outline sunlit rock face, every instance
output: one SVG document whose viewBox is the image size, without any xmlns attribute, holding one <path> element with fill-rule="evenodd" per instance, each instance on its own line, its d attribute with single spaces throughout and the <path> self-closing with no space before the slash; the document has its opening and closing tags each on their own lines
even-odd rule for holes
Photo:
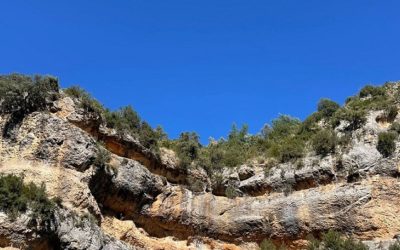
<svg viewBox="0 0 400 250">
<path fill-rule="evenodd" d="M 279 164 L 265 172 L 265 163 L 245 164 L 234 169 L 223 169 L 221 179 L 216 185 L 204 169 L 185 169 L 180 167 L 178 158 L 172 150 L 162 148 L 159 156 L 142 146 L 139 141 L 129 136 L 121 136 L 103 125 L 100 118 L 86 113 L 70 98 L 61 93 L 60 99 L 54 103 L 52 111 L 30 113 L 12 132 L 12 137 L 0 136 L 0 174 L 24 175 L 24 182 L 44 183 L 49 196 L 61 198 L 51 233 L 43 234 L 36 228 L 29 225 L 26 213 L 14 220 L 0 212 L 0 247 L 16 247 L 20 249 L 258 249 L 259 243 L 266 239 L 285 244 L 289 249 L 305 249 L 308 235 L 316 236 L 331 229 L 336 230 L 363 241 L 372 249 L 387 249 L 400 232 L 400 184 L 397 179 L 399 175 L 399 146 L 391 157 L 385 159 L 376 149 L 378 134 L 388 130 L 389 126 L 377 118 L 382 112 L 369 112 L 365 126 L 354 131 L 349 148 L 323 158 L 308 153 L 303 160 L 301 168 L 291 163 Z M 108 166 L 97 166 L 95 162 L 101 149 L 111 154 Z M 0 115 L 0 127 L 3 131 L 8 118 Z M 234 197 L 226 197 L 230 188 L 235 192 Z"/>
</svg>

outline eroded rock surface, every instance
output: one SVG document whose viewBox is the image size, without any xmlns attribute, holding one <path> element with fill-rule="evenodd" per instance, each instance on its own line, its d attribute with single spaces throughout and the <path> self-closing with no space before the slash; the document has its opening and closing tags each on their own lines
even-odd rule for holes
<svg viewBox="0 0 400 250">
<path fill-rule="evenodd" d="M 162 148 L 160 158 L 144 147 L 133 137 L 119 135 L 102 125 L 100 118 L 83 112 L 70 97 L 63 97 L 56 103 L 53 112 L 36 112 L 26 116 L 13 132 L 13 138 L 0 136 L 0 174 L 25 175 L 25 182 L 44 183 L 50 197 L 60 197 L 61 204 L 57 211 L 51 235 L 42 235 L 38 229 L 30 226 L 25 214 L 13 221 L 4 214 L 0 214 L 0 247 L 12 246 L 22 249 L 232 249 L 257 249 L 260 242 L 265 239 L 286 243 L 292 250 L 305 248 L 307 235 L 319 233 L 334 229 L 364 241 L 373 249 L 386 249 L 400 232 L 400 220 L 398 216 L 400 208 L 399 157 L 399 146 L 392 157 L 383 158 L 376 148 L 378 132 L 387 131 L 388 126 L 379 122 L 377 118 L 382 112 L 371 112 L 368 117 L 367 124 L 352 134 L 350 147 L 335 154 L 322 158 L 312 154 L 307 155 L 299 165 L 291 164 L 280 164 L 267 169 L 264 163 L 256 165 L 246 164 L 236 169 L 223 169 L 219 184 L 212 183 L 204 169 L 181 169 L 173 151 Z M 103 167 L 93 164 L 99 152 L 98 140 L 102 142 L 111 155 L 111 162 Z M 8 116 L 0 116 L 0 128 L 4 127 Z M 234 197 L 226 198 L 228 191 L 234 192 Z"/>
</svg>

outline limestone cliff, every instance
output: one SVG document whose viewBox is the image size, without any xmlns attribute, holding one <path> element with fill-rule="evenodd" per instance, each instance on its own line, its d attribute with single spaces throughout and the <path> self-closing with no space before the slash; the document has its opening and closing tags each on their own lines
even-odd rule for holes
<svg viewBox="0 0 400 250">
<path fill-rule="evenodd" d="M 203 169 L 182 169 L 172 150 L 161 149 L 161 155 L 157 156 L 132 137 L 119 135 L 103 125 L 98 116 L 92 116 L 83 110 L 74 99 L 60 92 L 60 96 L 49 110 L 29 113 L 13 130 L 13 137 L 0 136 L 0 174 L 23 174 L 26 182 L 45 183 L 49 196 L 61 198 L 61 204 L 57 210 L 52 233 L 45 235 L 41 234 L 27 224 L 26 215 L 22 215 L 13 222 L 6 214 L 0 213 L 0 247 L 14 247 L 20 249 L 258 249 L 259 243 L 265 239 L 285 244 L 292 249 L 304 249 L 307 245 L 307 235 L 315 235 L 333 229 L 363 241 L 372 249 L 386 249 L 400 231 L 400 184 L 398 180 L 400 173 L 400 143 L 396 141 L 396 150 L 391 157 L 383 157 L 376 149 L 379 133 L 388 130 L 389 124 L 379 119 L 383 111 L 372 111 L 368 113 L 366 124 L 352 133 L 350 147 L 339 154 L 332 154 L 323 158 L 310 153 L 305 157 L 301 168 L 291 163 L 278 164 L 265 173 L 265 163 L 246 164 L 234 169 L 225 169 L 221 181 L 217 184 L 213 183 Z M 93 163 L 101 150 L 107 150 L 112 157 L 107 167 L 98 167 Z M 1 115 L 0 120 L 0 130 L 4 130 L 10 115 Z M 234 188 L 238 195 L 229 198 L 224 195 L 228 186 Z M 201 180 L 202 186 L 197 189 L 189 186 L 193 180 Z M 281 191 L 290 183 L 290 192 Z M 396 118 L 391 123 L 400 120 Z"/>
</svg>

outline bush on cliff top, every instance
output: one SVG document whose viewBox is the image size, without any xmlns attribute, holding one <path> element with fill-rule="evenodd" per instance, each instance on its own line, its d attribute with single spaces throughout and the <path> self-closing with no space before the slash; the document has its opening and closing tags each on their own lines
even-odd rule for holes
<svg viewBox="0 0 400 250">
<path fill-rule="evenodd" d="M 318 112 L 319 112 L 325 117 L 331 117 L 340 107 L 340 105 L 333 101 L 329 99 L 321 99 L 318 104 Z"/>
<path fill-rule="evenodd" d="M 45 110 L 51 102 L 57 99 L 59 88 L 58 81 L 56 78 L 48 76 L 43 77 L 41 76 L 33 76 L 35 77 L 13 74 L 12 75 L 0 76 L 0 112 L 4 114 L 16 114 L 25 115 L 37 111 Z"/>
<path fill-rule="evenodd" d="M 6 138 L 15 138 L 15 128 L 20 125 L 26 115 L 36 111 L 42 111 L 48 109 L 58 97 L 59 86 L 56 78 L 48 76 L 43 77 L 41 76 L 34 76 L 34 77 L 15 74 L 10 74 L 12 75 L 0 76 L 0 114 L 8 114 L 10 115 L 3 128 L 2 135 Z"/>
<path fill-rule="evenodd" d="M 105 108 L 87 92 L 78 86 L 72 86 L 64 90 L 64 93 L 75 99 L 79 100 L 79 105 L 87 112 L 92 112 L 103 118 L 107 127 L 115 129 L 119 135 L 129 134 L 139 140 L 143 146 L 150 149 L 155 153 L 159 153 L 158 145 L 158 141 L 165 136 L 160 126 L 155 130 L 146 122 L 142 120 L 135 110 L 130 106 L 123 107 L 115 111 L 111 111 Z"/>
</svg>

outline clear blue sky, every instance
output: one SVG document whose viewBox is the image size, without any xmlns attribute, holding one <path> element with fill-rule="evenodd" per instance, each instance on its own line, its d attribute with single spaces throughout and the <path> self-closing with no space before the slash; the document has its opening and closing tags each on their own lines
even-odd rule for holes
<svg viewBox="0 0 400 250">
<path fill-rule="evenodd" d="M 205 143 L 210 135 L 216 138 L 227 134 L 233 122 L 249 124 L 251 132 L 255 132 L 281 112 L 303 118 L 313 111 L 318 100 L 322 97 L 328 97 L 342 103 L 346 97 L 355 93 L 366 83 L 380 84 L 386 81 L 400 79 L 400 1 L 340 0 L 336 1 L 260 0 L 121 0 L 117 1 L 35 0 L 1 1 L 0 73 L 16 72 L 30 74 L 36 73 L 57 75 L 64 87 L 74 84 L 80 84 L 111 109 L 131 103 L 142 117 L 153 125 L 161 124 L 172 137 L 176 137 L 181 131 L 197 131 Z"/>
</svg>

